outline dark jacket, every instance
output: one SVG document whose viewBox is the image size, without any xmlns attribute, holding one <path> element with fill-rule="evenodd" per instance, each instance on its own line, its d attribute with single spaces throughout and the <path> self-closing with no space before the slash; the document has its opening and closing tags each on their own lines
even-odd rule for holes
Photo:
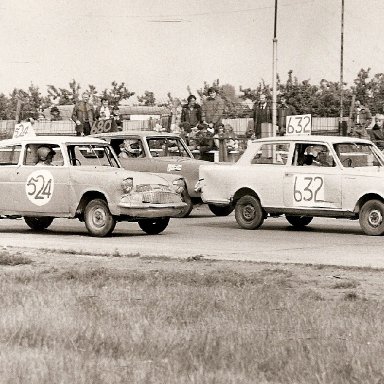
<svg viewBox="0 0 384 384">
<path fill-rule="evenodd" d="M 264 123 L 272 123 L 272 109 L 270 104 L 266 103 L 264 107 L 257 103 L 255 103 L 253 113 L 254 124 L 255 130 L 255 134 L 256 138 L 260 138 L 261 136 L 261 124 Z"/>
<path fill-rule="evenodd" d="M 72 118 L 73 121 L 79 120 L 81 124 L 80 125 L 76 125 L 76 132 L 83 132 L 83 124 L 87 119 L 91 127 L 95 119 L 94 115 L 95 115 L 93 107 L 90 103 L 85 103 L 84 101 L 80 101 L 75 104 L 73 111 L 71 119 Z"/>
<path fill-rule="evenodd" d="M 384 148 L 384 127 L 379 127 L 376 123 L 369 132 L 370 140 L 376 144 L 379 149 L 383 150 Z"/>
<path fill-rule="evenodd" d="M 182 106 L 181 119 L 181 123 L 186 122 L 190 124 L 192 128 L 193 127 L 202 122 L 202 110 L 199 104 L 194 104 L 193 108 L 189 108 L 188 104 L 186 104 Z"/>
<path fill-rule="evenodd" d="M 294 107 L 290 105 L 286 104 L 287 105 L 280 105 L 277 110 L 277 124 L 279 128 L 279 133 L 280 135 L 284 135 L 286 131 L 286 118 L 287 116 L 296 115 L 297 113 Z"/>
</svg>

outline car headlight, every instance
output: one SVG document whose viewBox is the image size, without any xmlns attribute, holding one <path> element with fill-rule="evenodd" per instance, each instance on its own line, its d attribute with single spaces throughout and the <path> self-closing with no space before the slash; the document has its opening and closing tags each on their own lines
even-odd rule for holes
<svg viewBox="0 0 384 384">
<path fill-rule="evenodd" d="M 179 178 L 179 179 L 174 180 L 172 184 L 173 184 L 175 191 L 180 194 L 184 191 L 185 187 L 185 182 L 183 178 Z"/>
<path fill-rule="evenodd" d="M 133 187 L 133 179 L 132 177 L 128 177 L 123 180 L 121 184 L 121 187 L 124 193 L 128 193 L 132 191 Z"/>
</svg>

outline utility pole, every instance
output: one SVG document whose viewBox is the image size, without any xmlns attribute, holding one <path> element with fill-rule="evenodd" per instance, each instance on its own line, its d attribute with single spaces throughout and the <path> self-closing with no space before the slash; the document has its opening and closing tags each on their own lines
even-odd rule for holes
<svg viewBox="0 0 384 384">
<path fill-rule="evenodd" d="M 344 36 L 344 0 L 341 0 L 341 39 L 340 70 L 340 126 L 343 127 L 343 76 L 343 54 L 344 46 L 343 48 Z"/>
<path fill-rule="evenodd" d="M 276 34 L 277 28 L 277 1 L 279 0 L 275 0 L 274 26 L 273 45 L 273 72 L 272 77 L 273 75 L 272 84 L 272 135 L 274 136 L 276 135 L 275 128 L 277 124 L 276 111 L 276 86 L 277 64 L 277 32 Z"/>
</svg>

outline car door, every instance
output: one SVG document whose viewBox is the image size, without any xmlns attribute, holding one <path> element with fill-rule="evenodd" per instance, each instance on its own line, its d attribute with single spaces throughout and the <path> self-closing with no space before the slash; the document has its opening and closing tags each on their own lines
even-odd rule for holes
<svg viewBox="0 0 384 384">
<path fill-rule="evenodd" d="M 293 156 L 292 167 L 285 172 L 284 177 L 284 205 L 289 208 L 334 209 L 340 209 L 342 206 L 342 179 L 341 170 L 335 159 L 333 152 L 329 146 L 325 144 L 307 142 L 305 143 L 296 143 Z"/>
<path fill-rule="evenodd" d="M 256 152 L 251 158 L 251 163 L 248 169 L 246 178 L 249 182 L 248 186 L 256 191 L 264 207 L 284 207 L 282 188 L 283 190 L 283 179 L 290 154 L 290 143 L 282 141 L 283 142 L 264 143 L 259 147 Z"/>
<path fill-rule="evenodd" d="M 67 161 L 64 161 L 63 150 L 59 145 L 54 145 L 47 143 L 39 144 L 27 144 L 24 148 L 24 154 L 21 165 L 15 168 L 11 177 L 15 192 L 19 197 L 16 202 L 16 209 L 20 214 L 33 215 L 42 213 L 54 216 L 67 216 L 69 212 L 70 201 L 69 196 L 69 171 Z M 48 146 L 54 150 L 55 154 L 51 165 L 36 165 L 37 161 L 37 150 L 41 145 Z"/>
<path fill-rule="evenodd" d="M 11 145 L 0 145 L 0 192 L 1 196 L 0 203 L 0 212 L 13 212 L 17 206 L 17 202 L 21 193 L 18 189 L 14 184 L 14 176 L 19 168 L 19 161 L 22 148 L 20 144 L 15 144 Z"/>
</svg>

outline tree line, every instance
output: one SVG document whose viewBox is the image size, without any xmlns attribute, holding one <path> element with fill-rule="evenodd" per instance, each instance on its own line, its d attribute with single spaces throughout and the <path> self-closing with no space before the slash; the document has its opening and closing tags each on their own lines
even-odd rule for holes
<svg viewBox="0 0 384 384">
<path fill-rule="evenodd" d="M 8 96 L 0 92 L 0 120 L 13 120 L 16 116 L 17 104 L 21 106 L 20 114 L 24 117 L 37 117 L 39 110 L 51 107 L 53 105 L 68 105 L 76 103 L 81 97 L 81 92 L 88 91 L 94 101 L 106 97 L 112 105 L 116 105 L 134 96 L 135 92 L 130 91 L 124 82 L 119 83 L 114 80 L 109 87 L 99 91 L 92 85 L 82 88 L 76 80 L 71 80 L 66 88 L 59 88 L 53 85 L 48 85 L 46 94 L 44 96 L 37 85 L 32 84 L 26 89 L 15 88 Z M 186 94 L 179 97 L 173 97 L 169 92 L 167 100 L 158 101 L 152 91 L 145 91 L 143 95 L 136 95 L 137 105 L 174 107 L 178 104 L 184 103 L 189 94 L 198 95 L 202 101 L 207 94 L 209 86 L 216 87 L 225 104 L 224 118 L 248 117 L 252 116 L 252 103 L 256 102 L 261 94 L 266 94 L 268 98 L 272 99 L 272 86 L 262 79 L 255 89 L 240 87 L 236 93 L 236 87 L 230 84 L 221 84 L 218 78 L 211 83 L 205 81 L 202 87 L 193 92 L 189 86 L 186 87 Z M 311 84 L 310 80 L 299 81 L 291 69 L 287 75 L 287 79 L 283 82 L 279 75 L 277 79 L 277 93 L 286 95 L 299 114 L 310 114 L 317 117 L 336 117 L 340 115 L 340 83 L 323 79 L 317 84 Z M 348 116 L 353 96 L 371 109 L 372 114 L 384 112 L 384 73 L 371 74 L 371 68 L 360 70 L 350 86 L 343 84 L 343 106 L 344 116 Z"/>
</svg>

